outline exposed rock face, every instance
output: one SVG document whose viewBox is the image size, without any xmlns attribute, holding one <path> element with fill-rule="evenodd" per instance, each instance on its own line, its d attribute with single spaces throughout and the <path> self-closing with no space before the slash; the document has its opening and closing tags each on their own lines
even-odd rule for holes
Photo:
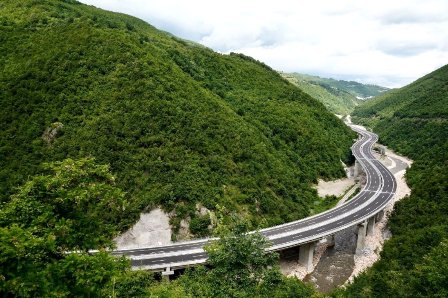
<svg viewBox="0 0 448 298">
<path fill-rule="evenodd" d="M 42 136 L 42 139 L 46 142 L 48 146 L 51 146 L 59 132 L 62 130 L 63 126 L 64 125 L 60 122 L 55 122 L 50 125 L 51 126 L 46 128 Z"/>
<path fill-rule="evenodd" d="M 189 240 L 193 238 L 193 236 L 190 231 L 189 227 L 191 219 L 190 217 L 185 218 L 187 219 L 183 219 L 181 220 L 179 230 L 176 236 L 176 240 L 178 241 L 182 241 Z"/>
<path fill-rule="evenodd" d="M 151 246 L 171 244 L 171 230 L 169 222 L 169 215 L 159 208 L 157 208 L 148 213 L 142 213 L 139 220 L 132 228 L 116 238 L 115 241 L 118 249 L 126 249 Z"/>
</svg>

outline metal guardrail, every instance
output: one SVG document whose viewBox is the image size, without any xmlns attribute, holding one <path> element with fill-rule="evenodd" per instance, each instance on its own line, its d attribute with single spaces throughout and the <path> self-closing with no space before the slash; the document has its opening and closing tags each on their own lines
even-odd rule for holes
<svg viewBox="0 0 448 298">
<path fill-rule="evenodd" d="M 271 246 L 268 250 L 277 251 L 319 240 L 349 227 L 363 222 L 375 215 L 385 207 L 393 196 L 396 188 L 395 178 L 389 170 L 381 164 L 375 165 L 376 160 L 371 154 L 373 145 L 378 139 L 376 134 L 351 127 L 363 137 L 352 145 L 353 154 L 366 173 L 367 180 L 365 186 L 355 197 L 341 205 L 318 214 L 299 220 L 260 230 L 261 234 L 268 234 L 267 238 L 273 241 L 284 238 L 283 242 Z M 197 240 L 187 241 L 163 246 L 112 251 L 113 255 L 126 255 L 130 257 L 134 268 L 160 271 L 166 268 L 180 268 L 206 263 L 206 255 L 202 248 L 206 243 L 217 238 L 206 238 Z M 296 239 L 292 236 L 315 229 L 316 233 L 310 236 Z M 379 182 L 377 189 L 373 191 L 368 189 L 373 178 L 377 178 Z M 385 179 L 392 184 L 392 191 L 384 194 Z M 367 200 L 361 201 L 362 196 L 369 192 L 373 194 Z M 340 214 L 336 214 L 351 204 L 356 206 Z M 301 228 L 294 229 L 294 226 L 302 225 L 307 222 L 311 223 Z M 321 228 L 332 224 L 336 225 L 332 228 Z M 363 153 L 365 144 L 369 154 Z M 366 209 L 375 202 L 379 205 Z M 359 145 L 359 151 L 353 150 Z M 355 216 L 364 212 L 368 210 L 361 216 Z M 324 220 L 318 220 L 320 218 L 327 218 Z M 351 218 L 348 222 L 343 220 Z"/>
</svg>

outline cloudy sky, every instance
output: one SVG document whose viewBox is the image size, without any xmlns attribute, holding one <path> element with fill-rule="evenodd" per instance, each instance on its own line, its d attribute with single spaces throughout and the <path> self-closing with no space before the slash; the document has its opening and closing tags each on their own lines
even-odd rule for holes
<svg viewBox="0 0 448 298">
<path fill-rule="evenodd" d="M 81 2 L 93 5 L 104 9 L 126 13 L 140 18 L 162 30 L 168 31 L 180 37 L 198 42 L 222 53 L 240 52 L 262 61 L 277 70 L 289 72 L 297 72 L 377 84 L 390 87 L 402 86 L 448 63 L 448 0 L 378 0 L 374 1 L 352 0 L 265 1 L 247 0 L 206 1 L 194 0 L 185 1 L 177 0 L 81 0 Z"/>
</svg>

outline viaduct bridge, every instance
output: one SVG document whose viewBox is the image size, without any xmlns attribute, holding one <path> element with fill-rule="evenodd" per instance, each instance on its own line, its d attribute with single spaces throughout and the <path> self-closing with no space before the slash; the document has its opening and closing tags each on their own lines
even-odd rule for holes
<svg viewBox="0 0 448 298">
<path fill-rule="evenodd" d="M 266 237 L 273 244 L 267 249 L 273 251 L 280 251 L 299 246 L 299 261 L 306 267 L 308 271 L 312 270 L 312 263 L 315 244 L 324 238 L 333 237 L 335 233 L 352 226 L 358 226 L 358 232 L 356 252 L 358 253 L 364 248 L 365 238 L 368 233 L 373 233 L 378 216 L 395 194 L 397 184 L 394 176 L 372 153 L 372 148 L 379 138 L 376 134 L 359 129 L 355 126 L 350 127 L 360 135 L 352 147 L 352 152 L 356 159 L 355 166 L 355 175 L 362 169 L 366 174 L 366 183 L 362 190 L 352 199 L 339 206 L 316 215 L 299 220 L 261 230 L 260 233 Z M 205 239 L 182 242 L 163 246 L 114 251 L 113 255 L 125 255 L 130 258 L 134 269 L 143 269 L 162 272 L 165 276 L 173 274 L 173 270 L 204 263 L 208 259 L 203 247 L 206 243 L 216 238 Z"/>
</svg>

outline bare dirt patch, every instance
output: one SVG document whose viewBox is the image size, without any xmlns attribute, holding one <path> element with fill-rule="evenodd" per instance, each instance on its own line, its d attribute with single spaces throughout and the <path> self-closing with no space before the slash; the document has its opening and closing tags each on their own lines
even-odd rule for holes
<svg viewBox="0 0 448 298">
<path fill-rule="evenodd" d="M 318 180 L 318 185 L 314 187 L 316 188 L 320 197 L 324 197 L 329 195 L 333 195 L 337 197 L 339 197 L 345 194 L 355 183 L 355 182 L 354 178 L 342 178 L 344 179 L 340 179 L 332 181 L 328 181 Z"/>
</svg>

